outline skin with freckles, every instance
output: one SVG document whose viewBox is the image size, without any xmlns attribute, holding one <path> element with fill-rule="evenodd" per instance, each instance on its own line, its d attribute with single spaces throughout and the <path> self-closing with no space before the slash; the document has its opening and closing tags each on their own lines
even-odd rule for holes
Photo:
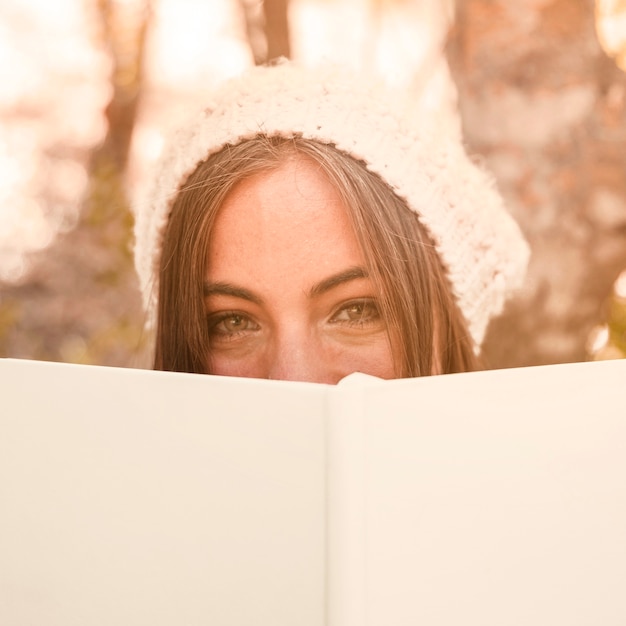
<svg viewBox="0 0 626 626">
<path fill-rule="evenodd" d="M 211 235 L 204 292 L 210 343 L 208 367 L 212 374 L 316 382 L 335 384 L 346 375 L 357 371 L 385 378 L 396 377 L 392 348 L 386 325 L 379 312 L 376 292 L 368 275 L 363 255 L 340 197 L 316 165 L 304 157 L 292 157 L 273 170 L 259 173 L 237 184 L 227 196 L 218 213 Z"/>
</svg>

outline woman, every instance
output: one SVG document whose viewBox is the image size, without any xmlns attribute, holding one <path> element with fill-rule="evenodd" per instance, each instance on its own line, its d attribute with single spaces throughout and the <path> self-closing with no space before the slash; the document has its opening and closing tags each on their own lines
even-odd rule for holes
<svg viewBox="0 0 626 626">
<path fill-rule="evenodd" d="M 432 119 L 419 119 L 381 85 L 331 67 L 308 71 L 288 62 L 271 67 L 256 68 L 224 86 L 204 113 L 177 136 L 162 161 L 149 200 L 140 207 L 136 229 L 136 260 L 148 311 L 156 317 L 155 369 L 333 383 L 355 370 L 387 378 L 476 370 L 480 346 L 490 317 L 500 312 L 507 296 L 521 283 L 528 259 L 528 247 L 486 174 L 469 161 L 458 139 L 441 132 Z"/>
</svg>

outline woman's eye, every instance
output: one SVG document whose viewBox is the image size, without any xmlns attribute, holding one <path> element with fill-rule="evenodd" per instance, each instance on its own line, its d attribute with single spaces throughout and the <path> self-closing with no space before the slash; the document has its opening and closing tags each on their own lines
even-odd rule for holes
<svg viewBox="0 0 626 626">
<path fill-rule="evenodd" d="M 351 325 L 364 325 L 380 321 L 380 313 L 377 305 L 374 300 L 364 299 L 350 302 L 342 306 L 332 317 L 331 322 L 336 323 L 343 323 Z"/>
<path fill-rule="evenodd" d="M 234 312 L 229 312 L 220 314 L 213 315 L 208 318 L 209 328 L 209 334 L 211 338 L 222 339 L 234 338 L 246 332 L 258 330 L 258 325 L 246 315 Z"/>
</svg>

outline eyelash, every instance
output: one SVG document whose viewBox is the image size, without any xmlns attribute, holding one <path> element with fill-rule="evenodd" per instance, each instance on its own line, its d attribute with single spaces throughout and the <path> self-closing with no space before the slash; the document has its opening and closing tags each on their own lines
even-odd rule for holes
<svg viewBox="0 0 626 626">
<path fill-rule="evenodd" d="M 210 338 L 226 341 L 235 339 L 248 332 L 258 330 L 258 325 L 247 315 L 237 311 L 225 311 L 207 317 L 208 329 Z M 230 319 L 238 319 L 247 323 L 247 326 L 254 326 L 251 328 L 247 328 L 238 330 L 230 331 L 226 329 L 218 330 L 218 326 Z"/>
<path fill-rule="evenodd" d="M 361 327 L 379 322 L 381 317 L 377 302 L 373 299 L 362 298 L 342 304 L 332 316 L 330 322 L 336 324 L 344 324 L 351 327 Z M 356 319 L 345 319 L 347 320 L 338 319 L 342 313 L 346 312 L 357 307 L 362 307 Z"/>
<path fill-rule="evenodd" d="M 233 310 L 210 315 L 207 318 L 209 336 L 212 340 L 223 341 L 235 340 L 251 332 L 259 330 L 259 325 L 247 314 Z M 357 329 L 380 323 L 381 317 L 377 303 L 374 299 L 362 298 L 343 303 L 338 307 L 329 319 L 329 323 Z M 225 328 L 219 330 L 218 326 L 231 319 L 246 323 L 246 327 L 242 329 L 229 330 Z M 354 312 L 357 317 L 351 318 L 351 309 L 358 309 Z M 342 314 L 346 314 L 347 319 L 341 319 Z"/>
</svg>

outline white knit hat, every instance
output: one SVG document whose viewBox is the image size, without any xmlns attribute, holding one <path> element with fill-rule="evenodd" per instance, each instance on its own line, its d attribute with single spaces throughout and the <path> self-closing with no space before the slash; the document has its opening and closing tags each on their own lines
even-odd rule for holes
<svg viewBox="0 0 626 626">
<path fill-rule="evenodd" d="M 339 150 L 365 163 L 368 169 L 380 176 L 417 214 L 433 240 L 447 272 L 453 291 L 478 351 L 490 319 L 502 310 L 505 300 L 522 283 L 528 261 L 529 248 L 517 225 L 505 208 L 489 176 L 469 160 L 458 137 L 445 132 L 423 113 L 414 113 L 380 82 L 350 75 L 335 66 L 307 70 L 291 62 L 284 62 L 272 67 L 255 67 L 240 77 L 224 84 L 215 94 L 213 100 L 200 116 L 175 136 L 158 164 L 148 196 L 138 207 L 135 231 L 136 241 L 135 258 L 146 308 L 152 320 L 155 312 L 159 264 L 163 238 L 172 204 L 181 186 L 198 165 L 227 144 L 237 144 L 258 135 L 290 137 L 296 135 L 334 145 Z"/>
</svg>

